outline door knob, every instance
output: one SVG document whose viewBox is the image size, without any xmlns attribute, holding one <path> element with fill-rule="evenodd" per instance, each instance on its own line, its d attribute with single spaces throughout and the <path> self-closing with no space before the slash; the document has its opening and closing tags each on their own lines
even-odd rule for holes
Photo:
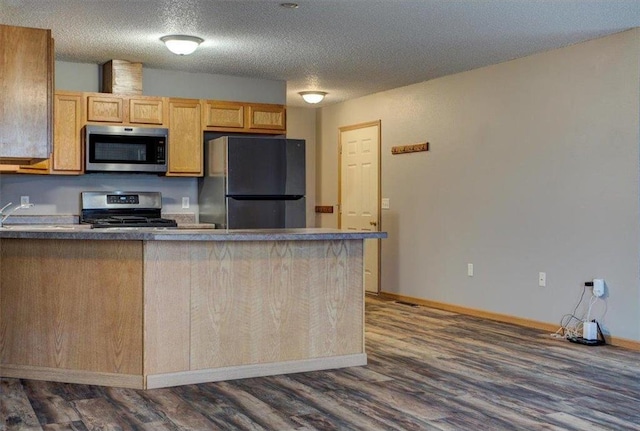
<svg viewBox="0 0 640 431">
<path fill-rule="evenodd" d="M 373 221 L 371 221 L 368 223 L 372 226 L 377 226 L 377 222 Z"/>
</svg>

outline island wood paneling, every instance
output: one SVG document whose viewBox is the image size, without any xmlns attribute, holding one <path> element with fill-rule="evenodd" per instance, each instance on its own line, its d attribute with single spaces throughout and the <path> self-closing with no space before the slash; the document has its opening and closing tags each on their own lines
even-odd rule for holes
<svg viewBox="0 0 640 431">
<path fill-rule="evenodd" d="M 14 239 L 3 239 L 0 246 L 0 367 L 14 369 L 16 365 L 24 366 L 26 374 L 35 367 L 42 371 L 60 369 L 79 370 L 110 374 L 142 375 L 142 243 L 137 241 L 93 241 Z"/>
<path fill-rule="evenodd" d="M 188 242 L 160 241 L 145 242 L 144 249 L 145 258 L 144 273 L 145 286 L 144 295 L 144 344 L 145 348 L 144 363 L 144 375 L 189 370 L 189 348 L 190 302 L 190 250 Z"/>
<path fill-rule="evenodd" d="M 315 370 L 367 364 L 364 350 L 362 240 L 239 241 L 96 241 L 22 239 L 3 239 L 0 245 L 1 270 L 0 283 L 0 376 L 145 388 Z"/>
<path fill-rule="evenodd" d="M 363 352 L 363 337 L 362 308 L 363 304 L 362 281 L 361 241 L 317 241 L 281 242 L 208 243 L 194 249 L 192 269 L 192 298 L 193 302 L 191 322 L 191 370 L 238 365 L 266 363 L 345 355 Z"/>
<path fill-rule="evenodd" d="M 170 249 L 165 241 L 146 243 L 145 256 L 149 263 L 145 268 L 145 276 L 153 276 L 153 284 L 146 277 L 145 284 L 154 290 L 145 292 L 145 356 L 149 374 L 177 371 L 178 363 L 186 371 L 353 355 L 364 353 L 363 339 L 362 240 L 345 240 L 341 241 L 281 241 L 200 242 L 173 243 Z M 183 341 L 188 332 L 190 341 L 188 368 L 184 356 L 172 351 L 185 345 Z M 174 319 L 178 310 L 185 310 L 187 300 L 190 304 L 190 320 Z M 160 354 L 168 354 L 173 360 L 160 362 L 148 358 Z M 178 281 L 191 284 L 189 291 L 177 288 Z M 152 261 L 170 260 L 171 265 L 159 263 L 153 267 Z"/>
</svg>

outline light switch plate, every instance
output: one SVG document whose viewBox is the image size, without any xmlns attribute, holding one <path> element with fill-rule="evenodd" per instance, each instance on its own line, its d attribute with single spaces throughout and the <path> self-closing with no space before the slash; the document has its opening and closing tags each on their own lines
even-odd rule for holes
<svg viewBox="0 0 640 431">
<path fill-rule="evenodd" d="M 382 210 L 383 209 L 390 209 L 390 199 L 388 198 L 382 198 L 381 203 Z"/>
<path fill-rule="evenodd" d="M 182 200 L 182 208 L 184 209 L 188 209 L 190 205 L 189 201 L 189 197 L 183 197 Z"/>
</svg>

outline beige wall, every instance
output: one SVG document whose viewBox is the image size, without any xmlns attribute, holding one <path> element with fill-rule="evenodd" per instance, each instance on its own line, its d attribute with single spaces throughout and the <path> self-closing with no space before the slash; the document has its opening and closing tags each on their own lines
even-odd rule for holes
<svg viewBox="0 0 640 431">
<path fill-rule="evenodd" d="M 382 128 L 382 196 L 390 199 L 390 210 L 382 210 L 382 229 L 389 232 L 389 238 L 382 241 L 381 290 L 555 324 L 575 307 L 585 282 L 594 278 L 606 279 L 608 312 L 597 305 L 592 316 L 602 321 L 611 335 L 640 341 L 639 233 L 639 170 L 640 30 L 634 30 L 581 44 L 377 94 L 321 108 L 318 116 L 317 201 L 324 205 L 337 205 L 337 145 L 338 127 L 381 119 Z M 431 143 L 430 152 L 391 156 L 391 146 L 426 141 Z M 318 224 L 336 227 L 337 215 L 323 215 Z M 538 287 L 539 271 L 547 272 L 547 287 Z M 467 263 L 475 264 L 475 277 L 467 277 Z"/>
<path fill-rule="evenodd" d="M 287 122 L 287 137 L 293 139 L 304 139 L 306 142 L 305 148 L 306 152 L 306 209 L 307 227 L 316 227 L 316 222 L 314 208 L 316 204 L 316 166 L 315 162 L 316 156 L 316 108 L 310 108 L 288 107 L 286 120 Z"/>
</svg>

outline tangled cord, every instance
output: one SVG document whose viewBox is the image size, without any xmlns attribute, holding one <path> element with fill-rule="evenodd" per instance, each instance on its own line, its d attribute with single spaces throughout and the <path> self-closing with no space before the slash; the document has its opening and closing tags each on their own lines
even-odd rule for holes
<svg viewBox="0 0 640 431">
<path fill-rule="evenodd" d="M 582 316 L 578 316 L 577 312 L 584 299 L 587 286 L 584 286 L 579 300 L 572 313 L 563 315 L 560 321 L 560 327 L 555 333 L 551 334 L 552 337 L 557 338 L 575 338 L 582 337 L 583 326 L 584 322 L 591 321 L 591 314 L 593 306 L 602 298 L 600 298 L 594 295 L 591 296 L 586 312 Z M 603 300 L 604 306 L 603 319 L 607 309 L 606 301 Z"/>
</svg>

